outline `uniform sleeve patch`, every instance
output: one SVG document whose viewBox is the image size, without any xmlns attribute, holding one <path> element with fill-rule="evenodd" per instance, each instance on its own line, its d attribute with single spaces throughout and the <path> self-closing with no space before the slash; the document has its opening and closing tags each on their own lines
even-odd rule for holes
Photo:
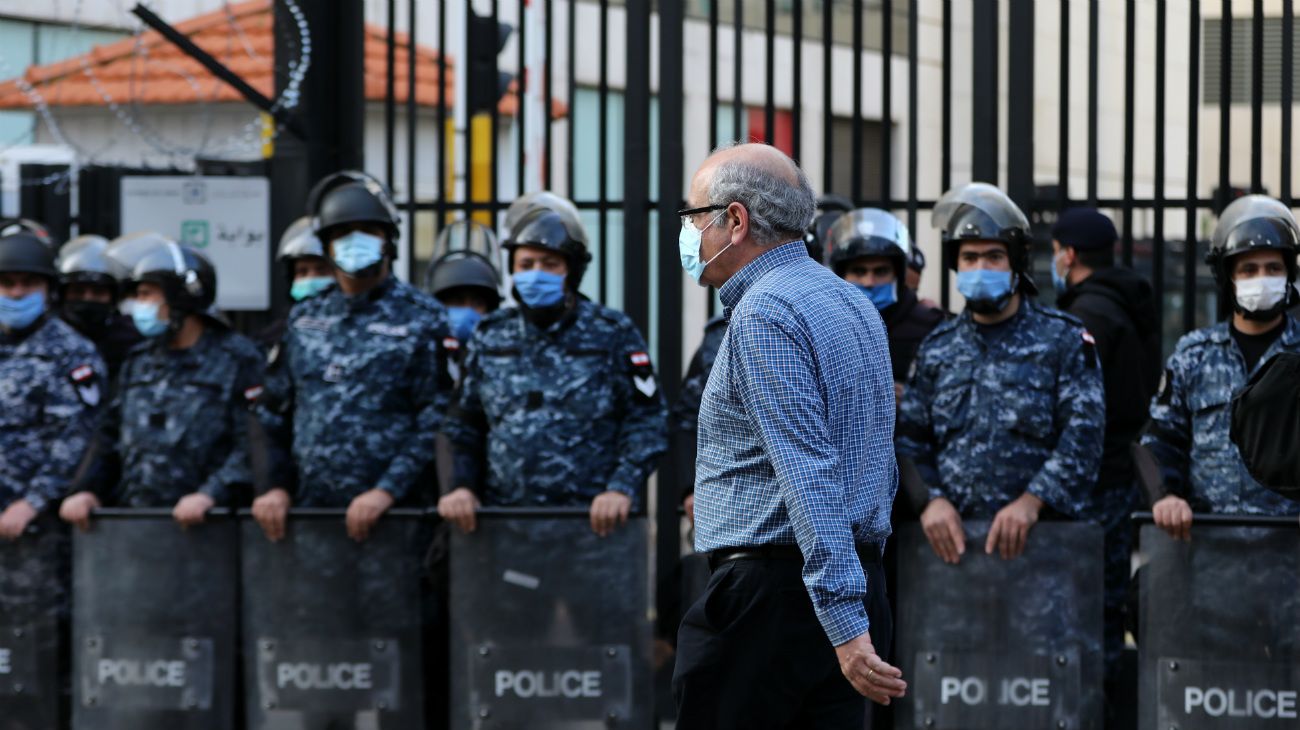
<svg viewBox="0 0 1300 730">
<path fill-rule="evenodd" d="M 1173 394 L 1172 389 L 1173 374 L 1171 369 L 1165 368 L 1159 384 L 1157 402 L 1162 405 L 1168 405 L 1171 403 Z"/>
<path fill-rule="evenodd" d="M 646 367 L 650 365 L 650 359 L 647 353 L 643 352 L 632 352 L 629 357 L 631 364 L 638 367 Z"/>
<path fill-rule="evenodd" d="M 442 345 L 445 350 L 452 351 L 459 351 L 461 343 L 456 337 L 444 337 L 442 341 Z"/>
<path fill-rule="evenodd" d="M 264 387 L 261 385 L 257 385 L 245 389 L 243 393 L 245 399 L 250 403 L 252 403 L 256 401 L 264 391 Z"/>
<path fill-rule="evenodd" d="M 1088 368 L 1093 369 L 1098 368 L 1098 357 L 1096 351 L 1096 345 L 1095 338 L 1086 330 L 1082 330 L 1083 350 L 1086 364 Z"/>
<path fill-rule="evenodd" d="M 1096 344 L 1095 338 L 1092 336 L 1090 332 L 1085 329 L 1082 332 L 1082 337 L 1083 341 L 1089 345 L 1095 346 Z"/>
</svg>

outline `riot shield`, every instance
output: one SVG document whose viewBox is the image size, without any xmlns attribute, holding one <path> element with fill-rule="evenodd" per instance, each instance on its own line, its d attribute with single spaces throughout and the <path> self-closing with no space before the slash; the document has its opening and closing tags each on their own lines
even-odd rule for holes
<svg viewBox="0 0 1300 730">
<path fill-rule="evenodd" d="M 354 542 L 346 533 L 343 510 L 292 510 L 284 540 L 272 544 L 257 523 L 247 516 L 242 519 L 242 608 L 247 727 L 251 730 L 366 730 L 422 728 L 425 714 L 423 702 L 422 564 L 429 544 L 429 529 L 420 510 L 389 510 L 364 542 Z"/>
<path fill-rule="evenodd" d="M 450 584 L 452 728 L 572 728 L 649 727 L 652 721 L 651 636 L 647 531 L 645 518 L 636 517 L 604 539 L 593 533 L 585 510 L 516 510 L 504 508 L 481 510 L 476 531 L 467 535 L 454 530 L 450 552 Z"/>
<path fill-rule="evenodd" d="M 1140 664 L 1139 726 L 1196 730 L 1249 730 L 1300 726 L 1300 573 L 1300 534 L 1294 518 L 1221 518 L 1199 514 L 1194 518 L 1190 542 L 1176 541 L 1150 523 L 1141 528 L 1139 585 L 1140 615 L 1138 637 Z"/>
<path fill-rule="evenodd" d="M 235 524 L 226 510 L 213 510 L 204 525 L 182 529 L 172 518 L 170 510 L 96 510 L 90 532 L 73 531 L 73 726 L 78 730 L 214 730 L 234 727 L 237 609 L 237 550 Z"/>
<path fill-rule="evenodd" d="M 944 564 L 934 553 L 918 523 L 904 524 L 898 530 L 898 607 L 895 658 L 909 684 L 907 698 L 896 703 L 896 727 L 942 730 L 1001 730 L 1006 728 L 1101 729 L 1103 700 L 1102 690 L 1103 530 L 1089 523 L 1043 522 L 1031 529 L 1024 554 L 1010 561 L 983 553 L 990 522 L 965 522 L 967 550 L 958 565 Z"/>
<path fill-rule="evenodd" d="M 44 730 L 63 726 L 66 675 L 61 669 L 61 629 L 65 624 L 68 607 L 68 539 L 65 527 L 51 514 L 35 521 L 21 538 L 12 542 L 0 541 L 0 730 Z"/>
</svg>

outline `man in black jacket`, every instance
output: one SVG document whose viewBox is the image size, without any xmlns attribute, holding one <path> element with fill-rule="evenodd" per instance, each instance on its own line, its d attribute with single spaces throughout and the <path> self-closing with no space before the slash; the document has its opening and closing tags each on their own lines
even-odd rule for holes
<svg viewBox="0 0 1300 730">
<path fill-rule="evenodd" d="M 1147 419 L 1147 407 L 1158 385 L 1161 370 L 1160 331 L 1151 284 L 1131 269 L 1114 266 L 1114 250 L 1118 235 L 1112 221 L 1094 208 L 1074 208 L 1062 213 L 1053 229 L 1053 280 L 1058 296 L 1057 307 L 1081 319 L 1095 341 L 1103 372 L 1106 407 L 1106 423 L 1102 464 L 1094 495 L 1098 514 L 1103 515 L 1106 532 L 1105 632 L 1108 691 L 1115 680 L 1117 665 L 1123 646 L 1123 604 L 1129 578 L 1131 531 L 1126 518 L 1140 503 L 1130 449 Z"/>
</svg>

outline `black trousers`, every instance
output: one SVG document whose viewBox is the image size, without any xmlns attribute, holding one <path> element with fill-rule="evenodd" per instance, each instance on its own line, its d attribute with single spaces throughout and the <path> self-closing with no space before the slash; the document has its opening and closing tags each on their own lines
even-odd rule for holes
<svg viewBox="0 0 1300 730">
<path fill-rule="evenodd" d="M 686 611 L 680 628 L 673 688 L 678 710 L 677 730 L 724 730 L 728 728 L 758 730 L 766 728 L 862 730 L 868 701 L 855 691 L 841 673 L 835 652 L 818 620 L 801 577 L 802 564 L 797 560 L 771 559 L 746 559 L 723 563 L 713 573 L 704 594 Z M 892 623 L 881 565 L 863 564 L 869 586 L 868 613 L 872 641 L 878 653 L 887 659 L 892 637 Z"/>
</svg>

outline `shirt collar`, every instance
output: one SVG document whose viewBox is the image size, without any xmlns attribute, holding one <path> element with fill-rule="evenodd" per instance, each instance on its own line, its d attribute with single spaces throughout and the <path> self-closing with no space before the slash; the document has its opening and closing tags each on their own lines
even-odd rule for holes
<svg viewBox="0 0 1300 730">
<path fill-rule="evenodd" d="M 807 248 L 802 240 L 797 240 L 775 245 L 748 264 L 730 278 L 719 290 L 719 296 L 724 306 L 724 315 L 729 319 L 731 311 L 742 300 L 744 295 L 754 282 L 770 271 L 780 266 L 808 257 Z"/>
</svg>

